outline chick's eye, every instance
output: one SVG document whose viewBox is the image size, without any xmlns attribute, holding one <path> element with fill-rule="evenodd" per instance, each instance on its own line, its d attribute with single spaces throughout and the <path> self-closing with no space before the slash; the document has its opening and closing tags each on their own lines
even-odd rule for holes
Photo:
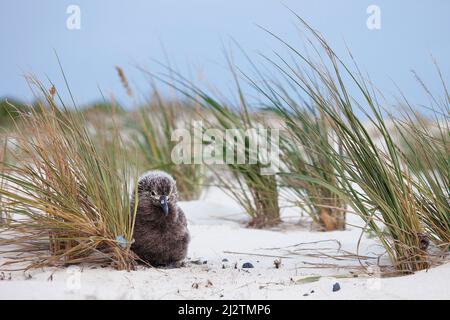
<svg viewBox="0 0 450 320">
<path fill-rule="evenodd" d="M 151 191 L 151 195 L 154 196 L 156 196 L 156 193 L 153 191 Z"/>
</svg>

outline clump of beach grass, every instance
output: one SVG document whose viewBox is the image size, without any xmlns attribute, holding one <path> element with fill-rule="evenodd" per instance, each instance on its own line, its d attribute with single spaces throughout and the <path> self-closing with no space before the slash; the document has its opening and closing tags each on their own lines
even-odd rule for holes
<svg viewBox="0 0 450 320">
<path fill-rule="evenodd" d="M 171 81 L 161 80 L 175 89 L 200 107 L 198 113 L 202 122 L 202 141 L 194 141 L 209 150 L 201 155 L 208 169 L 214 176 L 212 185 L 217 186 L 230 196 L 243 208 L 250 218 L 248 227 L 261 228 L 275 226 L 281 222 L 280 216 L 279 193 L 276 172 L 271 169 L 270 157 L 279 149 L 277 136 L 269 133 L 261 137 L 258 128 L 269 128 L 252 111 L 245 98 L 235 71 L 230 64 L 239 97 L 239 105 L 235 106 L 220 99 L 202 89 L 189 80 L 175 72 L 171 72 Z M 258 152 L 261 145 L 255 148 L 255 142 L 265 140 L 266 152 Z"/>
<path fill-rule="evenodd" d="M 223 147 L 223 152 L 225 167 L 221 167 L 216 164 L 212 164 L 208 167 L 215 175 L 217 185 L 239 203 L 239 204 L 251 218 L 248 224 L 250 227 L 261 228 L 274 226 L 281 223 L 278 184 L 275 172 L 266 172 L 268 164 L 263 162 L 260 154 L 255 155 L 251 140 L 256 141 L 258 133 L 252 135 L 252 129 L 257 128 L 257 124 L 253 122 L 248 112 L 241 112 L 228 108 L 225 104 L 211 103 L 214 122 L 208 125 L 216 130 L 219 126 L 221 132 L 232 129 L 233 135 L 225 136 Z M 268 148 L 274 148 L 275 141 L 273 135 L 266 135 Z M 241 160 L 239 154 L 244 155 Z M 215 101 L 208 98 L 210 102 Z"/>
<path fill-rule="evenodd" d="M 132 269 L 135 265 L 135 256 L 130 249 L 132 239 L 134 220 L 133 207 L 130 215 L 130 184 L 136 181 L 137 174 L 131 165 L 133 156 L 122 149 L 119 134 L 110 138 L 114 140 L 109 146 L 115 146 L 114 152 L 95 142 L 87 128 L 83 115 L 72 108 L 66 107 L 54 86 L 48 91 L 36 78 L 28 78 L 31 84 L 44 97 L 38 105 L 28 113 L 20 113 L 20 122 L 28 129 L 26 134 L 17 133 L 15 140 L 15 151 L 11 156 L 26 155 L 25 160 L 21 157 L 16 157 L 13 161 L 3 164 L 7 170 L 1 173 L 4 183 L 0 190 L 2 204 L 9 216 L 8 222 L 1 232 L 0 244 L 2 248 L 1 254 L 6 261 L 1 268 L 20 262 L 15 268 L 33 268 L 84 263 L 99 263 L 119 269 Z"/>
<path fill-rule="evenodd" d="M 279 174 L 284 187 L 293 192 L 296 200 L 294 204 L 306 212 L 323 231 L 344 230 L 346 219 L 346 203 L 340 195 L 329 188 L 304 180 L 301 176 L 322 180 L 338 188 L 339 178 L 328 157 L 323 155 L 324 149 L 334 147 L 330 138 L 331 130 L 323 114 L 317 115 L 309 108 L 303 108 L 294 102 L 294 100 L 290 100 L 291 109 L 274 107 L 284 120 L 286 129 L 281 144 L 283 165 L 286 171 Z"/>
<path fill-rule="evenodd" d="M 325 179 L 300 173 L 291 173 L 291 175 L 327 188 L 348 203 L 352 208 L 366 223 L 366 228 L 378 236 L 396 269 L 406 273 L 428 268 L 430 264 L 428 246 L 430 237 L 423 223 L 423 216 L 429 213 L 424 204 L 434 202 L 434 197 L 419 184 L 415 184 L 415 177 L 403 161 L 403 154 L 394 140 L 385 120 L 385 116 L 374 87 L 362 74 L 356 65 L 356 72 L 352 71 L 334 52 L 323 37 L 297 16 L 312 37 L 308 40 L 317 56 L 317 61 L 296 49 L 279 37 L 268 32 L 286 46 L 296 61 L 292 65 L 278 55 L 279 60 L 268 59 L 278 72 L 287 80 L 290 87 L 297 95 L 308 98 L 316 110 L 324 115 L 333 133 L 320 143 L 328 146 L 322 149 L 321 155 L 333 168 L 339 183 L 331 183 Z M 292 110 L 291 105 L 284 99 L 278 88 L 270 85 L 262 86 L 256 81 L 252 81 L 253 86 L 274 104 L 276 111 L 285 108 Z M 373 132 L 368 133 L 367 124 L 373 126 Z M 293 66 L 303 65 L 301 72 Z M 320 136 L 320 131 L 316 129 L 316 134 Z"/>
<path fill-rule="evenodd" d="M 421 208 L 419 212 L 428 234 L 433 241 L 446 252 L 450 244 L 450 129 L 449 125 L 450 105 L 450 96 L 439 68 L 437 68 L 444 92 L 444 97 L 436 98 L 421 79 L 417 77 L 424 90 L 430 98 L 430 105 L 427 109 L 427 114 L 422 113 L 417 108 L 413 108 L 406 98 L 407 112 L 403 118 L 391 116 L 392 120 L 400 135 L 400 147 L 404 154 L 404 160 L 414 177 L 415 188 L 420 191 L 416 195 L 416 199 Z"/>
<path fill-rule="evenodd" d="M 295 90 L 295 82 L 276 65 L 277 74 L 269 73 L 267 77 L 252 59 L 239 47 L 247 59 L 257 77 L 251 77 L 240 69 L 231 65 L 231 59 L 228 59 L 238 89 L 240 102 L 248 110 L 247 94 L 242 91 L 237 73 L 233 70 L 238 70 L 242 79 L 256 90 L 256 95 L 267 99 L 257 101 L 258 109 L 251 113 L 253 120 L 267 128 L 276 128 L 280 133 L 279 149 L 280 163 L 277 174 L 277 180 L 280 198 L 290 205 L 300 208 L 302 214 L 307 213 L 321 231 L 345 230 L 347 208 L 346 203 L 340 195 L 328 188 L 298 177 L 303 176 L 310 178 L 325 180 L 329 184 L 337 187 L 339 183 L 337 173 L 327 157 L 323 155 L 324 149 L 329 148 L 339 148 L 339 143 L 330 137 L 333 133 L 324 113 L 313 107 L 314 101 L 308 102 L 304 99 L 298 99 Z M 297 64 L 289 65 L 282 59 L 283 63 L 296 73 L 302 73 Z M 274 63 L 263 55 L 264 60 Z M 245 111 L 240 118 L 245 119 Z"/>
</svg>

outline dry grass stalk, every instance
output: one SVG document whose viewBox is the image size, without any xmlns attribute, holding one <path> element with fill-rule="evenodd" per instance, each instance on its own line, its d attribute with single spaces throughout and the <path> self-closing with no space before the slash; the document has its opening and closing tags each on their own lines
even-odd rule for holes
<svg viewBox="0 0 450 320">
<path fill-rule="evenodd" d="M 127 94 L 129 97 L 133 97 L 134 96 L 133 91 L 130 86 L 128 81 L 123 70 L 120 66 L 115 66 L 116 70 L 121 81 L 122 85 L 125 89 Z"/>
</svg>

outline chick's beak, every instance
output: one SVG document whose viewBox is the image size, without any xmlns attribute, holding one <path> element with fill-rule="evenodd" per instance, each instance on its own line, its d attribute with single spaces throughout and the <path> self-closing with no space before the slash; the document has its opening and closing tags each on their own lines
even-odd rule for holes
<svg viewBox="0 0 450 320">
<path fill-rule="evenodd" d="M 159 200 L 161 207 L 162 208 L 165 215 L 167 216 L 169 212 L 168 201 L 168 197 L 164 195 L 163 195 L 161 196 L 160 196 Z"/>
</svg>

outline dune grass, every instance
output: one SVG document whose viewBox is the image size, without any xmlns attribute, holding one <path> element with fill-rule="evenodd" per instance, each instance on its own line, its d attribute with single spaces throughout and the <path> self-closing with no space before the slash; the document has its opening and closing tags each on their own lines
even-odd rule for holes
<svg viewBox="0 0 450 320">
<path fill-rule="evenodd" d="M 57 106 L 55 99 L 60 98 L 54 86 L 49 92 L 38 80 L 30 78 L 31 85 L 43 95 L 45 103 L 41 103 L 32 112 L 20 114 L 20 121 L 30 130 L 25 134 L 17 133 L 15 149 L 21 154 L 26 154 L 26 161 L 21 157 L 15 158 L 15 162 L 4 163 L 7 170 L 2 173 L 4 184 L 0 190 L 3 205 L 10 217 L 6 227 L 1 232 L 0 244 L 2 248 L 1 255 L 7 259 L 2 268 L 15 263 L 20 263 L 16 268 L 35 268 L 47 266 L 61 266 L 78 263 L 93 262 L 109 265 L 118 269 L 132 269 L 135 264 L 135 256 L 130 250 L 135 215 L 129 213 L 130 183 L 136 180 L 137 175 L 131 166 L 133 155 L 122 151 L 119 135 L 111 137 L 114 141 L 109 146 L 115 146 L 114 152 L 94 142 L 82 114 L 66 107 L 60 99 L 61 108 Z"/>
<path fill-rule="evenodd" d="M 413 108 L 405 98 L 408 112 L 403 118 L 391 117 L 401 137 L 400 146 L 404 154 L 405 163 L 414 175 L 415 188 L 420 191 L 416 195 L 417 201 L 421 207 L 420 213 L 426 229 L 432 240 L 446 252 L 450 244 L 450 129 L 449 125 L 450 109 L 450 96 L 439 69 L 438 70 L 445 96 L 438 98 L 434 96 L 420 79 L 419 80 L 426 93 L 430 96 L 431 105 L 426 115 Z"/>
<path fill-rule="evenodd" d="M 440 125 L 435 126 L 439 133 L 434 134 L 417 122 L 406 122 L 402 121 L 399 125 L 399 131 L 403 137 L 409 136 L 405 139 L 408 150 L 405 160 L 410 170 L 414 176 L 414 187 L 421 192 L 416 193 L 416 200 L 420 207 L 419 213 L 427 231 L 427 233 L 434 242 L 444 249 L 449 247 L 450 243 L 450 171 L 449 173 L 450 162 L 449 153 L 450 155 L 448 128 L 443 131 Z"/>
<path fill-rule="evenodd" d="M 15 99 L 9 98 L 0 98 L 0 127 L 5 127 L 10 128 L 15 119 L 18 117 L 21 112 L 26 112 L 30 110 L 30 106 L 29 106 L 22 102 Z"/>
<path fill-rule="evenodd" d="M 280 213 L 278 184 L 275 174 L 267 173 L 271 170 L 268 166 L 270 154 L 278 142 L 273 134 L 269 133 L 264 137 L 268 152 L 263 158 L 254 147 L 255 141 L 260 141 L 261 137 L 258 132 L 258 128 L 267 128 L 256 115 L 252 113 L 245 99 L 234 69 L 231 66 L 239 98 L 239 106 L 234 105 L 221 99 L 201 88 L 175 71 L 171 69 L 169 80 L 159 77 L 157 78 L 199 106 L 197 112 L 202 122 L 202 141 L 194 141 L 210 151 L 203 152 L 201 161 L 206 164 L 208 171 L 214 175 L 211 184 L 218 187 L 230 196 L 243 208 L 250 218 L 247 226 L 257 228 L 263 228 L 276 225 L 281 222 Z"/>
<path fill-rule="evenodd" d="M 325 149 L 333 147 L 329 137 L 331 130 L 323 115 L 319 115 L 304 109 L 291 99 L 291 109 L 275 107 L 279 115 L 284 119 L 286 130 L 282 140 L 283 162 L 287 171 L 279 173 L 284 186 L 293 191 L 296 199 L 295 204 L 310 215 L 313 220 L 323 231 L 345 230 L 346 214 L 346 203 L 342 197 L 328 188 L 302 179 L 297 175 L 305 176 L 326 181 L 330 185 L 338 187 L 339 180 L 335 170 L 327 157 L 323 155 Z"/>
<path fill-rule="evenodd" d="M 232 197 L 245 211 L 251 218 L 247 226 L 258 228 L 263 228 L 278 225 L 281 221 L 280 216 L 279 195 L 277 179 L 275 174 L 264 174 L 264 168 L 267 168 L 267 164 L 261 161 L 260 155 L 254 155 L 255 149 L 252 149 L 250 139 L 255 140 L 258 133 L 252 135 L 252 129 L 257 128 L 257 124 L 253 122 L 245 106 L 243 112 L 237 111 L 217 102 L 210 97 L 205 97 L 213 116 L 213 122 L 208 124 L 207 127 L 224 132 L 229 129 L 233 130 L 234 137 L 225 135 L 223 146 L 223 153 L 226 169 L 224 173 L 221 166 L 213 163 L 209 167 L 210 171 L 215 174 L 216 185 Z M 272 135 L 268 135 L 268 145 L 271 149 L 274 142 Z M 244 156 L 243 161 L 239 161 L 239 148 Z M 233 155 L 233 161 L 229 160 L 230 155 Z M 251 161 L 252 156 L 255 161 Z"/>
<path fill-rule="evenodd" d="M 428 248 L 430 236 L 424 227 L 423 216 L 430 214 L 424 203 L 433 203 L 434 197 L 417 183 L 409 167 L 404 165 L 403 154 L 395 142 L 385 120 L 385 116 L 374 87 L 362 74 L 356 65 L 356 72 L 352 71 L 334 52 L 323 37 L 298 16 L 297 17 L 312 37 L 308 40 L 317 55 L 315 59 L 299 51 L 279 37 L 268 31 L 272 36 L 286 46 L 296 62 L 290 64 L 278 54 L 276 60 L 267 58 L 276 71 L 285 79 L 298 96 L 308 98 L 316 111 L 324 116 L 333 132 L 319 142 L 324 146 L 320 156 L 324 158 L 326 163 L 331 165 L 338 180 L 337 185 L 323 178 L 300 172 L 290 174 L 309 183 L 325 187 L 346 201 L 352 208 L 366 223 L 366 228 L 376 234 L 385 248 L 394 266 L 400 271 L 411 272 L 427 268 L 429 264 L 429 255 Z M 296 107 L 280 92 L 279 88 L 266 81 L 256 81 L 249 78 L 254 87 L 269 100 L 275 111 L 287 109 L 284 113 L 287 124 L 290 113 L 296 111 Z M 321 130 L 311 127 L 317 137 L 322 136 Z M 374 127 L 369 133 L 368 126 Z M 296 69 L 300 64 L 302 69 Z"/>
</svg>

